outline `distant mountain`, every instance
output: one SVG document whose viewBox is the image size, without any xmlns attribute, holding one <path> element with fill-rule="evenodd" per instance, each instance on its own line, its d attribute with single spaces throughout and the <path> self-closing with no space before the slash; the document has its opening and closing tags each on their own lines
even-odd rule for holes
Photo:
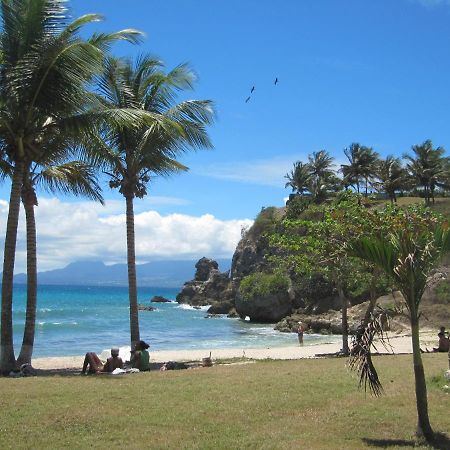
<svg viewBox="0 0 450 450">
<path fill-rule="evenodd" d="M 39 284 L 61 285 L 86 285 L 123 286 L 127 285 L 127 268 L 126 264 L 105 265 L 103 262 L 98 261 L 94 262 L 90 261 L 83 262 L 73 262 L 64 268 L 42 272 L 38 273 L 38 280 Z M 194 278 L 196 260 L 186 261 L 160 261 L 137 265 L 138 286 L 167 287 L 180 287 L 187 281 Z M 220 271 L 229 271 L 231 264 L 231 260 L 227 259 L 217 259 Z M 26 284 L 26 274 L 21 273 L 14 276 L 14 282 L 18 284 Z"/>
</svg>

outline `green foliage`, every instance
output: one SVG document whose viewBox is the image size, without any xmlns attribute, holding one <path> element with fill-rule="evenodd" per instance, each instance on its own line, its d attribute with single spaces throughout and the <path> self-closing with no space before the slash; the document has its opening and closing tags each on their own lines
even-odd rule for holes
<svg viewBox="0 0 450 450">
<path fill-rule="evenodd" d="M 446 279 L 437 284 L 434 289 L 434 302 L 436 303 L 449 305 L 450 303 L 450 280 Z"/>
<path fill-rule="evenodd" d="M 278 222 L 277 213 L 277 208 L 273 207 L 269 207 L 267 208 L 263 208 L 256 218 L 252 226 L 249 231 L 249 235 L 253 237 L 257 237 L 265 235 L 274 232 L 276 226 Z"/>
<path fill-rule="evenodd" d="M 291 219 L 299 219 L 302 214 L 308 207 L 312 201 L 310 199 L 299 195 L 296 195 L 288 201 L 286 211 L 286 218 Z"/>
<path fill-rule="evenodd" d="M 240 284 L 240 290 L 243 300 L 251 300 L 255 298 L 274 294 L 288 290 L 288 282 L 287 277 L 279 273 L 268 274 L 261 272 L 256 272 L 243 278 Z"/>
</svg>

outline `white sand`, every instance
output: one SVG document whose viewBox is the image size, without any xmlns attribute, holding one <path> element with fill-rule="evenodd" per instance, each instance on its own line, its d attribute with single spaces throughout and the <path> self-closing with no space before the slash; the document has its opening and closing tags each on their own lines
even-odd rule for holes
<svg viewBox="0 0 450 450">
<path fill-rule="evenodd" d="M 338 343 L 332 343 L 307 346 L 274 347 L 270 348 L 224 349 L 211 349 L 212 360 L 217 359 L 240 358 L 245 357 L 251 359 L 264 359 L 285 360 L 307 358 L 314 358 L 318 354 L 334 353 L 339 351 L 342 346 L 340 342 Z M 174 350 L 170 351 L 155 351 L 151 352 L 151 361 L 156 362 L 179 361 L 201 361 L 202 358 L 209 356 L 209 350 Z M 40 369 L 65 369 L 74 368 L 81 369 L 83 361 L 83 356 L 77 356 L 73 357 L 52 357 L 33 359 L 33 366 Z M 390 335 L 390 342 L 394 353 L 412 353 L 411 336 L 403 334 L 401 335 Z M 437 344 L 437 339 L 436 332 L 425 331 L 421 333 L 421 348 L 430 347 Z M 376 346 L 379 353 L 388 353 L 381 344 Z"/>
</svg>

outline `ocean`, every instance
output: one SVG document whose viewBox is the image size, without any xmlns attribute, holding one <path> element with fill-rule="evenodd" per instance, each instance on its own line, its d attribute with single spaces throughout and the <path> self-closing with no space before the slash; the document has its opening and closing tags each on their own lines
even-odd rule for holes
<svg viewBox="0 0 450 450">
<path fill-rule="evenodd" d="M 38 303 L 34 352 L 33 357 L 66 356 L 84 355 L 88 351 L 102 352 L 114 346 L 123 347 L 129 346 L 129 317 L 128 296 L 127 287 L 103 287 L 41 285 L 38 290 Z M 151 350 L 175 350 L 227 348 L 257 348 L 298 345 L 296 333 L 281 333 L 274 330 L 272 324 L 257 324 L 221 316 L 213 318 L 206 318 L 208 308 L 195 309 L 187 305 L 180 305 L 175 302 L 150 304 L 150 299 L 157 294 L 174 301 L 179 289 L 146 287 L 138 289 L 138 302 L 155 307 L 156 311 L 139 311 L 141 338 L 151 344 Z M 26 285 L 16 285 L 14 292 L 13 327 L 16 355 L 18 354 L 22 340 L 26 306 Z M 340 338 L 336 336 L 308 335 L 304 336 L 304 345 L 312 345 L 327 342 L 335 342 Z"/>
</svg>

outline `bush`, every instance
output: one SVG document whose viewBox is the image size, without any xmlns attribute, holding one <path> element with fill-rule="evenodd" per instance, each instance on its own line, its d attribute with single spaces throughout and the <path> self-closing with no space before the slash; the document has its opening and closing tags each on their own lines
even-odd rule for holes
<svg viewBox="0 0 450 450">
<path fill-rule="evenodd" d="M 279 273 L 271 274 L 257 272 L 243 278 L 240 284 L 240 291 L 241 295 L 244 300 L 251 300 L 257 297 L 265 296 L 279 293 L 281 291 L 286 291 L 289 285 L 287 277 Z"/>
<path fill-rule="evenodd" d="M 277 207 L 269 207 L 267 208 L 263 208 L 256 218 L 252 226 L 248 231 L 248 234 L 253 237 L 257 237 L 273 232 L 278 222 L 277 213 Z"/>
<path fill-rule="evenodd" d="M 296 219 L 300 218 L 301 214 L 307 209 L 311 202 L 310 198 L 306 198 L 298 195 L 295 196 L 287 202 L 286 218 L 291 219 Z"/>
</svg>

